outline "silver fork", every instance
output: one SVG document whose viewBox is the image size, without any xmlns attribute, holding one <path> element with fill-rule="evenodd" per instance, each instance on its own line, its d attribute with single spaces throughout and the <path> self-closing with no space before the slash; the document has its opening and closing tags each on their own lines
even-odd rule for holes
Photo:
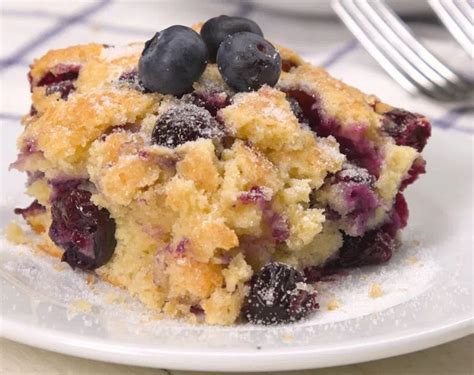
<svg viewBox="0 0 474 375">
<path fill-rule="evenodd" d="M 403 88 L 412 93 L 420 92 L 432 98 L 442 101 L 457 101 L 467 99 L 473 95 L 473 84 L 454 72 L 439 60 L 420 43 L 403 22 L 382 0 L 373 1 L 369 0 L 332 0 L 332 7 L 349 29 L 367 50 L 379 63 Z"/>
<path fill-rule="evenodd" d="M 427 0 L 440 19 L 455 38 L 472 59 L 474 52 L 474 43 L 473 38 L 474 28 L 472 19 L 474 11 L 474 6 L 472 0 Z"/>
</svg>

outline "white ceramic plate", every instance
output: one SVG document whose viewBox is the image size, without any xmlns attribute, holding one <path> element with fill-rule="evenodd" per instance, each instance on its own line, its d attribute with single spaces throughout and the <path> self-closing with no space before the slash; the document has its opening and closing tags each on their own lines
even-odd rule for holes
<svg viewBox="0 0 474 375">
<path fill-rule="evenodd" d="M 221 371 L 291 370 L 339 365 L 372 360 L 419 350 L 473 333 L 472 233 L 473 177 L 472 155 L 473 137 L 461 132 L 434 129 L 430 144 L 425 151 L 429 173 L 408 190 L 407 197 L 411 210 L 409 226 L 404 234 L 404 245 L 387 265 L 356 270 L 334 282 L 319 285 L 321 310 L 308 320 L 289 326 L 265 328 L 246 325 L 224 328 L 192 326 L 177 322 L 151 320 L 140 304 L 126 297 L 122 292 L 100 282 L 92 286 L 86 285 L 85 276 L 46 256 L 32 254 L 29 249 L 13 246 L 0 238 L 0 269 L 1 311 L 0 330 L 4 337 L 34 346 L 77 356 L 120 363 L 171 369 Z M 0 228 L 13 219 L 12 207 L 26 205 L 30 200 L 22 194 L 24 178 L 18 172 L 7 172 L 8 165 L 15 157 L 14 140 L 20 132 L 19 124 L 4 122 L 1 127 L 1 155 Z M 416 106 L 420 111 L 440 111 L 438 106 L 409 97 L 382 73 L 375 69 L 358 67 L 354 57 L 349 64 L 334 67 L 333 71 L 346 76 L 362 88 L 373 91 L 378 87 L 386 99 L 408 107 Z M 368 289 L 375 282 L 380 284 L 385 295 L 376 299 L 369 298 Z M 335 298 L 341 303 L 340 310 L 327 311 L 327 302 Z M 371 75 L 370 82 L 363 78 Z"/>
</svg>

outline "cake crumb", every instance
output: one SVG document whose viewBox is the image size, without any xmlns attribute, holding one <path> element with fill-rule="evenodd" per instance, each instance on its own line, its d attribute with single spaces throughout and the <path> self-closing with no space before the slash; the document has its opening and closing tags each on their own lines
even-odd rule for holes
<svg viewBox="0 0 474 375">
<path fill-rule="evenodd" d="M 281 336 L 282 340 L 287 343 L 291 343 L 293 341 L 294 337 L 292 333 L 290 332 L 283 332 Z"/>
<path fill-rule="evenodd" d="M 66 264 L 62 262 L 58 262 L 53 264 L 53 268 L 57 271 L 63 272 L 62 271 L 66 270 L 67 266 L 68 268 L 67 264 Z"/>
<path fill-rule="evenodd" d="M 335 310 L 340 308 L 340 304 L 338 300 L 334 299 L 330 301 L 329 301 L 327 305 L 327 310 L 331 310 L 329 311 Z"/>
<path fill-rule="evenodd" d="M 90 285 L 95 284 L 96 280 L 95 276 L 92 274 L 88 274 L 85 279 L 87 284 Z"/>
<path fill-rule="evenodd" d="M 407 258 L 406 263 L 409 264 L 413 265 L 417 263 L 418 263 L 418 259 L 414 256 L 411 256 Z"/>
<path fill-rule="evenodd" d="M 90 303 L 83 299 L 78 299 L 74 301 L 73 301 L 70 305 L 71 310 L 73 310 L 77 312 L 87 313 L 91 313 L 92 311 L 92 306 Z"/>
<path fill-rule="evenodd" d="M 383 296 L 383 291 L 379 283 L 372 283 L 371 288 L 370 286 L 369 292 L 368 294 L 370 298 L 378 298 Z"/>
<path fill-rule="evenodd" d="M 22 228 L 16 223 L 12 222 L 13 223 L 8 224 L 6 228 L 5 229 L 5 236 L 7 240 L 15 244 L 24 244 L 28 243 L 28 240 Z"/>
<path fill-rule="evenodd" d="M 412 246 L 417 247 L 420 245 L 420 241 L 418 240 L 414 240 L 411 242 Z"/>
<path fill-rule="evenodd" d="M 104 297 L 105 302 L 111 304 L 117 301 L 120 298 L 114 293 L 107 293 Z"/>
</svg>

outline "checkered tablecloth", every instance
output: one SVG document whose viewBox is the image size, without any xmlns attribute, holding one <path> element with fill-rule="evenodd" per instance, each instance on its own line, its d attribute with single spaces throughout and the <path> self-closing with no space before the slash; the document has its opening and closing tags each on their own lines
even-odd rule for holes
<svg viewBox="0 0 474 375">
<path fill-rule="evenodd" d="M 286 14 L 268 7 L 259 8 L 251 2 L 216 0 L 149 0 L 145 1 L 119 0 L 74 1 L 68 0 L 42 1 L 36 0 L 1 0 L 0 89 L 0 118 L 2 122 L 10 120 L 17 121 L 30 108 L 29 91 L 26 76 L 30 62 L 50 49 L 63 47 L 74 44 L 93 42 L 112 44 L 121 44 L 150 38 L 156 31 L 173 24 L 192 24 L 219 14 L 238 15 L 250 17 L 257 21 L 265 32 L 266 37 L 273 41 L 290 46 L 308 59 L 329 69 L 332 73 L 350 83 L 358 84 L 362 88 L 379 94 L 382 98 L 430 115 L 434 125 L 443 128 L 472 133 L 474 126 L 473 103 L 443 105 L 431 102 L 424 98 L 409 96 L 390 81 L 391 87 L 383 88 L 382 93 L 377 85 L 367 84 L 371 77 L 363 76 L 367 70 L 384 73 L 337 20 Z M 440 26 L 415 25 L 416 31 L 443 56 L 449 57 L 449 62 L 468 74 L 472 74 L 472 64 L 445 30 Z"/>
</svg>

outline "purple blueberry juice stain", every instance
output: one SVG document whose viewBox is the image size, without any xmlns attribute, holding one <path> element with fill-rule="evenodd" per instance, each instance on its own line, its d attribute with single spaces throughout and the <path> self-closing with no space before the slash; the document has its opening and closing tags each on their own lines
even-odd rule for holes
<svg viewBox="0 0 474 375">
<path fill-rule="evenodd" d="M 330 282 L 335 280 L 335 275 L 342 275 L 345 273 L 333 262 L 327 262 L 321 266 L 315 266 L 307 267 L 303 269 L 303 273 L 308 283 L 314 283 L 322 281 L 323 282 Z"/>
<path fill-rule="evenodd" d="M 288 72 L 293 68 L 299 66 L 290 60 L 282 59 L 282 62 L 281 67 L 283 72 Z"/>
<path fill-rule="evenodd" d="M 398 231 L 407 225 L 409 213 L 407 204 L 402 194 L 400 193 L 396 196 L 394 205 L 387 222 L 380 227 L 367 232 L 360 236 L 355 237 L 343 234 L 343 245 L 335 255 L 321 266 L 309 267 L 304 270 L 305 275 L 309 282 L 326 281 L 331 281 L 331 276 L 338 274 L 343 274 L 345 269 L 370 265 L 376 265 L 385 263 L 391 259 L 392 254 L 395 249 L 395 238 Z"/>
<path fill-rule="evenodd" d="M 194 92 L 195 93 L 187 94 L 183 95 L 182 100 L 184 101 L 206 109 L 211 115 L 215 117 L 220 109 L 224 108 L 230 105 L 230 100 L 229 96 L 224 92 L 216 93 L 198 92 L 200 93 Z"/>
<path fill-rule="evenodd" d="M 302 90 L 288 90 L 287 95 L 297 101 L 303 113 L 304 117 L 308 119 L 310 128 L 319 136 L 326 137 L 331 135 L 335 137 L 339 144 L 341 153 L 345 154 L 348 160 L 353 163 L 368 170 L 375 177 L 379 176 L 382 159 L 381 153 L 374 144 L 365 137 L 365 127 L 360 124 L 355 124 L 347 129 L 342 127 L 335 119 L 329 118 L 324 115 L 321 110 L 318 98 Z"/>
<path fill-rule="evenodd" d="M 80 65 L 58 64 L 49 71 L 35 84 L 33 82 L 31 78 L 31 74 L 29 74 L 30 84 L 32 87 L 45 87 L 45 92 L 46 96 L 51 95 L 57 92 L 59 93 L 62 100 L 67 100 L 70 93 L 76 90 L 75 82 L 79 75 L 80 69 Z"/>
<path fill-rule="evenodd" d="M 399 230 L 407 226 L 409 215 L 409 209 L 403 194 L 398 193 L 395 198 L 394 204 L 390 213 L 388 222 L 383 225 L 382 230 L 387 233 L 394 238 Z"/>
<path fill-rule="evenodd" d="M 264 219 L 269 227 L 271 231 L 271 235 L 274 240 L 276 245 L 282 244 L 289 238 L 290 234 L 289 226 L 287 220 L 277 213 L 271 209 L 263 210 L 263 215 Z"/>
<path fill-rule="evenodd" d="M 380 264 L 387 262 L 391 257 L 395 246 L 394 239 L 391 235 L 381 230 L 372 230 L 359 237 L 353 237 L 345 235 L 343 245 L 339 251 L 337 263 L 341 268 L 348 268 Z"/>
<path fill-rule="evenodd" d="M 375 177 L 365 169 L 350 163 L 345 163 L 342 169 L 334 175 L 328 177 L 325 183 L 332 192 L 337 194 L 335 201 L 331 201 L 328 206 L 324 207 L 327 220 L 345 220 L 347 225 L 346 232 L 355 236 L 361 236 L 367 229 L 367 224 L 371 218 L 375 215 L 375 211 L 381 204 L 374 187 Z M 318 206 L 318 202 L 316 200 L 313 205 Z"/>
<path fill-rule="evenodd" d="M 371 187 L 373 187 L 375 182 L 375 177 L 369 173 L 367 169 L 361 168 L 349 163 L 345 163 L 340 171 L 335 174 L 336 181 L 341 182 L 361 184 Z"/>
<path fill-rule="evenodd" d="M 51 200 L 52 205 L 51 209 L 52 221 L 49 231 L 49 236 L 54 243 L 64 250 L 62 261 L 66 262 L 73 268 L 79 268 L 83 270 L 93 270 L 105 264 L 111 259 L 116 247 L 115 231 L 116 225 L 113 219 L 105 208 L 100 208 L 92 203 L 91 198 L 92 194 L 88 191 L 80 188 L 81 180 L 67 180 L 53 183 L 53 192 Z"/>
<path fill-rule="evenodd" d="M 281 215 L 273 210 L 271 205 L 271 201 L 267 199 L 262 188 L 257 186 L 254 186 L 247 192 L 242 193 L 238 198 L 239 202 L 245 205 L 248 204 L 256 204 L 262 211 L 262 218 L 270 230 L 273 239 L 276 245 L 284 243 L 289 238 L 290 232 L 287 220 Z"/>
<path fill-rule="evenodd" d="M 257 203 L 260 205 L 264 204 L 267 200 L 265 196 L 264 192 L 261 187 L 255 186 L 254 186 L 247 192 L 242 193 L 239 197 L 239 201 L 243 204 L 248 204 Z"/>
<path fill-rule="evenodd" d="M 24 140 L 22 148 L 22 152 L 23 152 L 26 154 L 32 154 L 38 152 L 39 152 L 38 146 L 37 145 L 37 141 L 34 139 L 28 138 Z"/>
<path fill-rule="evenodd" d="M 366 231 L 368 221 L 374 214 L 376 208 L 380 206 L 380 203 L 375 192 L 366 185 L 362 184 L 351 184 L 343 183 L 343 192 L 342 196 L 346 203 L 347 210 L 346 215 L 347 217 L 351 218 L 352 224 L 351 223 L 352 230 L 355 235 L 360 235 Z"/>
<path fill-rule="evenodd" d="M 73 81 L 77 79 L 79 75 L 80 69 L 80 65 L 58 64 L 45 74 L 38 82 L 36 86 L 40 87 L 43 86 L 47 86 L 64 81 Z"/>
<path fill-rule="evenodd" d="M 239 246 L 243 249 L 245 256 L 246 261 L 250 264 L 255 265 L 261 266 L 267 264 L 272 260 L 272 256 L 274 251 L 274 243 L 273 239 L 265 238 L 260 236 L 244 235 L 240 235 L 239 238 Z"/>
<path fill-rule="evenodd" d="M 140 124 L 136 123 L 126 123 L 122 125 L 118 125 L 110 127 L 102 133 L 101 137 L 101 141 L 106 139 L 108 135 L 116 133 L 123 132 L 135 133 L 139 132 L 141 128 Z"/>
<path fill-rule="evenodd" d="M 416 149 L 420 152 L 423 150 L 431 133 L 431 126 L 428 120 L 425 116 L 416 113 L 412 113 L 402 109 L 394 109 L 384 114 L 383 127 L 384 131 L 395 140 L 397 145 L 403 145 L 412 147 Z"/>
<path fill-rule="evenodd" d="M 414 182 L 418 179 L 420 175 L 426 173 L 426 162 L 422 157 L 418 157 L 414 162 L 409 171 L 408 170 L 408 175 L 402 182 L 400 187 L 400 191 L 403 191 L 406 187 Z"/>
<path fill-rule="evenodd" d="M 182 238 L 178 243 L 175 248 L 171 243 L 164 248 L 165 252 L 166 252 L 177 258 L 180 258 L 185 256 L 186 254 L 187 248 L 190 243 L 189 239 L 185 238 Z"/>
<path fill-rule="evenodd" d="M 42 151 L 38 149 L 37 143 L 35 139 L 28 138 L 23 140 L 23 143 L 21 147 L 20 152 L 17 156 L 17 158 L 14 162 L 9 165 L 9 170 L 14 169 L 21 171 L 23 171 L 26 163 L 29 157 L 33 155 L 42 155 Z"/>
<path fill-rule="evenodd" d="M 53 94 L 57 92 L 60 94 L 60 98 L 64 100 L 67 100 L 70 93 L 75 90 L 75 86 L 74 82 L 70 80 L 65 80 L 67 81 L 63 81 L 49 85 L 46 87 L 45 92 L 46 96 L 52 95 Z"/>
<path fill-rule="evenodd" d="M 68 175 L 63 177 L 57 177 L 48 181 L 48 183 L 52 189 L 52 193 L 50 197 L 51 202 L 59 196 L 66 194 L 71 191 L 77 189 L 80 187 L 84 190 L 86 190 L 85 188 L 88 183 L 88 179 L 74 178 L 70 178 Z"/>
<path fill-rule="evenodd" d="M 149 93 L 149 91 L 145 89 L 145 88 L 140 81 L 138 75 L 138 70 L 136 69 L 131 69 L 133 70 L 126 71 L 122 73 L 118 79 L 118 83 L 127 85 L 131 89 L 136 90 L 143 93 Z"/>
<path fill-rule="evenodd" d="M 27 181 L 26 186 L 30 186 L 35 182 L 41 179 L 45 176 L 44 172 L 40 171 L 36 171 L 32 172 L 33 171 L 27 171 Z"/>
<path fill-rule="evenodd" d="M 296 99 L 292 97 L 287 95 L 287 97 L 286 98 L 290 105 L 290 107 L 294 115 L 297 119 L 300 124 L 307 126 L 309 126 L 309 121 L 308 119 L 303 112 L 303 111 L 300 105 Z"/>
<path fill-rule="evenodd" d="M 203 308 L 198 304 L 196 304 L 190 306 L 190 312 L 195 315 L 199 318 L 204 318 L 205 312 Z"/>
<path fill-rule="evenodd" d="M 34 200 L 28 207 L 24 208 L 15 208 L 13 212 L 17 215 L 21 215 L 25 221 L 28 217 L 32 216 L 35 216 L 42 213 L 46 212 L 46 208 L 37 201 L 39 200 Z"/>
<path fill-rule="evenodd" d="M 178 256 L 184 256 L 186 251 L 186 247 L 189 243 L 189 239 L 185 238 L 178 242 L 174 252 Z"/>
</svg>

